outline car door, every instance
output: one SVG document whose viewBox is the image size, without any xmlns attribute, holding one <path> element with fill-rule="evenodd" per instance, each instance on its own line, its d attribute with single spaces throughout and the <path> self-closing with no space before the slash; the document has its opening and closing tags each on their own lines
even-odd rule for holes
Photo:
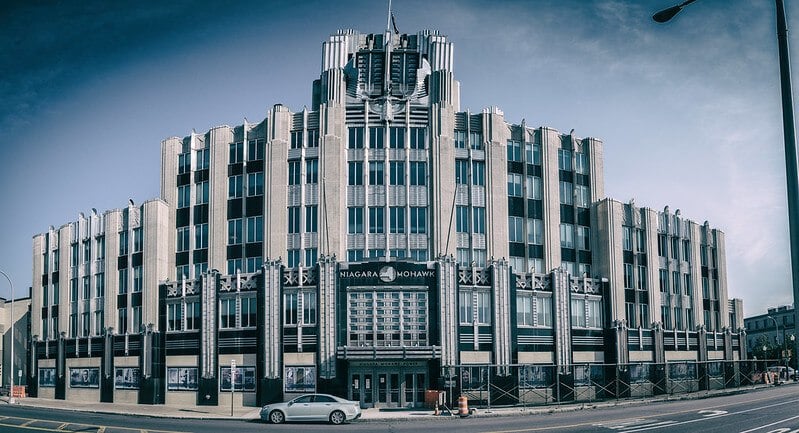
<svg viewBox="0 0 799 433">
<path fill-rule="evenodd" d="M 314 407 L 313 411 L 314 415 L 314 419 L 322 421 L 327 421 L 330 413 L 334 410 L 335 406 L 337 406 L 338 402 L 330 396 L 316 394 L 314 398 L 312 405 Z"/>
<path fill-rule="evenodd" d="M 312 419 L 313 411 L 312 403 L 313 395 L 303 395 L 292 400 L 286 409 L 286 421 L 299 421 Z"/>
</svg>

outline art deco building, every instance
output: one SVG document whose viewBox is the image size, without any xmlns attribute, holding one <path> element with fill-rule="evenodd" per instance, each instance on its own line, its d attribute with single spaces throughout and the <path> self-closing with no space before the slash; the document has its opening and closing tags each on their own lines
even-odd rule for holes
<svg viewBox="0 0 799 433">
<path fill-rule="evenodd" d="M 605 365 L 638 359 L 647 361 L 737 359 L 738 333 L 728 325 L 723 235 L 708 227 L 605 199 L 603 176 L 603 142 L 541 127 L 508 123 L 497 107 L 474 113 L 461 111 L 451 42 L 436 32 L 367 34 L 339 30 L 323 43 L 321 77 L 313 83 L 313 106 L 297 113 L 275 104 L 262 122 L 222 127 L 162 141 L 161 199 L 72 223 L 34 238 L 34 330 L 37 350 L 31 359 L 32 375 L 52 375 L 53 381 L 32 378 L 40 394 L 61 398 L 74 392 L 102 401 L 134 400 L 143 403 L 206 404 L 260 404 L 309 391 L 332 392 L 372 406 L 414 406 L 422 403 L 427 389 L 453 388 L 485 401 L 490 380 L 519 389 L 550 388 L 552 366 L 575 384 L 613 378 Z M 691 280 L 690 293 L 649 290 L 661 268 Z M 690 263 L 654 254 L 660 236 L 690 250 Z M 76 297 L 45 297 L 55 281 L 66 287 L 73 280 L 88 284 Z M 139 228 L 141 254 L 116 254 L 120 231 L 134 239 Z M 121 275 L 140 265 L 140 291 L 122 290 Z M 41 266 L 59 255 L 71 270 L 55 276 Z M 81 250 L 105 237 L 105 268 L 99 268 L 96 250 Z M 646 250 L 631 250 L 634 229 L 642 231 Z M 134 211 L 142 216 L 134 224 L 122 217 Z M 678 307 L 682 322 L 665 321 Z M 698 291 L 704 279 L 718 291 Z M 108 296 L 95 296 L 100 278 Z M 628 263 L 644 282 L 626 273 Z"/>
</svg>

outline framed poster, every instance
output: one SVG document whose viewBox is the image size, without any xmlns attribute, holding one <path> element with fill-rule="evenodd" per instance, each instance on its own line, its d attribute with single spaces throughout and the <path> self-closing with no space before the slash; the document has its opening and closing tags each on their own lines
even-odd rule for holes
<svg viewBox="0 0 799 433">
<path fill-rule="evenodd" d="M 198 369 L 195 367 L 171 367 L 167 369 L 167 389 L 173 391 L 194 391 L 198 389 Z"/>
<path fill-rule="evenodd" d="M 78 367 L 76 368 L 70 368 L 70 388 L 99 388 L 99 367 Z"/>
<path fill-rule="evenodd" d="M 139 383 L 140 371 L 139 367 L 120 367 L 115 369 L 115 389 L 139 389 Z"/>
<path fill-rule="evenodd" d="M 39 387 L 55 387 L 55 378 L 56 380 L 55 368 L 39 368 L 38 372 L 39 378 Z"/>
<path fill-rule="evenodd" d="M 236 367 L 234 376 L 235 382 L 235 391 L 255 391 L 256 387 L 255 380 L 255 367 L 251 366 Z M 220 376 L 220 391 L 231 391 L 231 384 L 230 367 L 221 367 Z"/>
<path fill-rule="evenodd" d="M 316 366 L 298 366 L 296 367 L 285 367 L 284 372 L 284 392 L 314 392 L 316 389 Z"/>
</svg>

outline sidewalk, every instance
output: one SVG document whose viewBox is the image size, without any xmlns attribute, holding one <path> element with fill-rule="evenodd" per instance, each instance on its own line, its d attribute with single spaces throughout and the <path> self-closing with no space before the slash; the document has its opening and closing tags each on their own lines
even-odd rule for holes
<svg viewBox="0 0 799 433">
<path fill-rule="evenodd" d="M 102 403 L 33 398 L 16 398 L 16 404 L 22 406 L 98 413 L 121 414 L 139 416 L 185 419 L 256 420 L 260 418 L 260 407 L 234 407 L 232 417 L 230 407 L 218 406 L 194 406 L 144 405 L 124 403 Z M 480 417 L 528 415 L 582 410 L 609 407 L 649 404 L 664 401 L 699 399 L 733 394 L 767 388 L 773 385 L 758 385 L 750 387 L 696 392 L 686 394 L 653 396 L 655 397 L 560 404 L 553 404 L 545 406 L 477 408 L 472 416 Z M 368 422 L 422 419 L 449 419 L 449 416 L 434 416 L 433 410 L 425 408 L 382 410 L 374 408 L 363 409 L 361 421 Z M 1 397 L 0 402 L 8 404 L 8 397 Z M 793 386 L 793 382 L 781 386 Z"/>
</svg>

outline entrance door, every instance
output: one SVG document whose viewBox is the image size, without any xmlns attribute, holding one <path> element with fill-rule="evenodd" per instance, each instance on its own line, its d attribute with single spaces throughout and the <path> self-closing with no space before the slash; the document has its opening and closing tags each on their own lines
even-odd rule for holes
<svg viewBox="0 0 799 433">
<path fill-rule="evenodd" d="M 373 366 L 353 367 L 349 373 L 349 380 L 350 386 L 348 399 L 361 402 L 362 407 L 421 407 L 424 403 L 424 395 L 427 385 L 427 375 L 425 366 L 402 366 L 398 368 L 394 367 Z"/>
</svg>

